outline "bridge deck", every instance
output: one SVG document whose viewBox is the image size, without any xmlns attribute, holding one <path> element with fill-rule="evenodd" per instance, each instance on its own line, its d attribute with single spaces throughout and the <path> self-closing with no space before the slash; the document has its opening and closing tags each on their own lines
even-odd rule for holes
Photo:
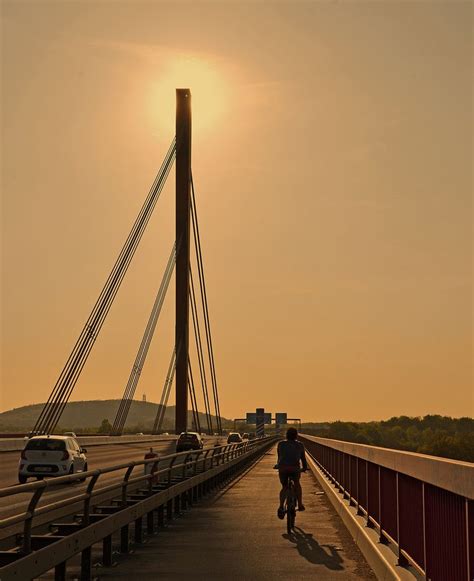
<svg viewBox="0 0 474 581">
<path fill-rule="evenodd" d="M 272 468 L 276 460 L 274 448 L 243 476 L 216 495 L 195 505 L 192 510 L 141 546 L 135 547 L 135 553 L 122 559 L 117 567 L 100 569 L 100 578 L 117 580 L 170 579 L 216 580 L 269 579 L 285 578 L 295 580 L 314 578 L 323 579 L 376 579 L 374 575 L 357 547 L 322 491 L 313 475 L 308 472 L 302 476 L 306 512 L 297 514 L 297 529 L 294 539 L 286 535 L 285 522 L 278 519 L 276 513 L 279 484 L 276 472 Z"/>
</svg>

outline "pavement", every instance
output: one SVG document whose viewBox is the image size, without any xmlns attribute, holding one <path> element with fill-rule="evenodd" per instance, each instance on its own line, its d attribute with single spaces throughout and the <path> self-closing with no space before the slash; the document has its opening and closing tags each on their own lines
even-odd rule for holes
<svg viewBox="0 0 474 581">
<path fill-rule="evenodd" d="M 173 580 L 232 581 L 290 579 L 294 581 L 313 578 L 320 580 L 344 579 L 375 580 L 375 576 L 311 472 L 301 475 L 306 512 L 297 513 L 295 533 L 289 536 L 286 532 L 286 522 L 277 518 L 279 483 L 276 471 L 272 469 L 277 460 L 275 447 L 245 473 L 215 494 L 202 501 L 142 545 L 135 545 L 133 554 L 118 557 L 117 567 L 96 569 L 95 574 L 101 579 L 133 581 L 147 579 Z"/>
</svg>

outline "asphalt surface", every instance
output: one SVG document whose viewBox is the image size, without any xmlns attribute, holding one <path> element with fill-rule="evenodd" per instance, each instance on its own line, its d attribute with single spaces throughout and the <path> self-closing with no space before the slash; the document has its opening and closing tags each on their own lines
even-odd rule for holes
<svg viewBox="0 0 474 581">
<path fill-rule="evenodd" d="M 175 439 L 161 442 L 94 446 L 87 447 L 88 470 L 107 467 L 133 461 L 142 460 L 151 446 L 161 456 L 175 453 Z M 18 483 L 18 463 L 20 456 L 20 452 L 6 452 L 0 454 L 0 462 L 2 467 L 0 479 L 0 488 L 15 487 Z M 61 500 L 70 496 L 78 494 L 85 489 L 86 484 L 79 483 L 54 486 L 44 493 L 38 506 Z M 20 513 L 26 509 L 31 493 L 0 498 L 0 519 Z M 97 490 L 101 485 L 110 484 L 123 478 L 125 469 L 114 473 L 106 474 L 100 477 L 96 486 Z M 224 439 L 210 437 L 204 439 L 204 446 L 212 445 L 216 440 L 221 443 L 225 443 Z M 141 469 L 136 467 L 136 475 L 142 473 Z M 34 482 L 34 478 L 27 481 Z M 0 530 L 0 539 L 2 534 Z"/>
<path fill-rule="evenodd" d="M 119 557 L 117 567 L 96 569 L 95 573 L 99 578 L 113 581 L 150 579 L 211 581 L 224 579 L 228 581 L 253 579 L 259 581 L 280 579 L 305 580 L 312 578 L 324 580 L 376 580 L 375 576 L 355 543 L 312 474 L 302 474 L 302 481 L 306 511 L 297 515 L 295 533 L 289 536 L 286 532 L 286 523 L 276 517 L 279 482 L 276 472 L 272 468 L 276 461 L 275 448 L 269 452 L 252 468 L 217 494 L 200 503 L 142 545 L 135 545 L 133 554 Z"/>
</svg>

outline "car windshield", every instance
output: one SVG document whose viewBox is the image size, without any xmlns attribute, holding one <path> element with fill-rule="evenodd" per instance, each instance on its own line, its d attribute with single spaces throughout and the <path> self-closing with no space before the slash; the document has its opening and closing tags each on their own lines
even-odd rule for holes
<svg viewBox="0 0 474 581">
<path fill-rule="evenodd" d="M 181 434 L 179 439 L 182 440 L 197 440 L 197 435 L 195 434 Z"/>
<path fill-rule="evenodd" d="M 33 439 L 28 442 L 24 450 L 52 451 L 65 451 L 66 448 L 64 440 L 50 439 Z"/>
</svg>

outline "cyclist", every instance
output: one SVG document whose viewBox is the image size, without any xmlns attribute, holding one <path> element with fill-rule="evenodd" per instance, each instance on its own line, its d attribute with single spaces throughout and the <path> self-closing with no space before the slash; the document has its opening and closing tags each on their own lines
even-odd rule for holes
<svg viewBox="0 0 474 581">
<path fill-rule="evenodd" d="M 307 471 L 307 463 L 305 453 L 305 448 L 302 442 L 297 440 L 297 430 L 291 426 L 286 433 L 286 440 L 279 442 L 277 450 L 278 458 L 277 466 L 278 468 L 280 481 L 282 485 L 282 489 L 280 492 L 280 503 L 277 514 L 280 519 L 283 519 L 285 515 L 284 506 L 287 494 L 289 479 L 292 478 L 295 484 L 295 489 L 299 511 L 304 511 L 305 507 L 302 501 L 302 490 L 300 482 L 300 471 Z"/>
</svg>

